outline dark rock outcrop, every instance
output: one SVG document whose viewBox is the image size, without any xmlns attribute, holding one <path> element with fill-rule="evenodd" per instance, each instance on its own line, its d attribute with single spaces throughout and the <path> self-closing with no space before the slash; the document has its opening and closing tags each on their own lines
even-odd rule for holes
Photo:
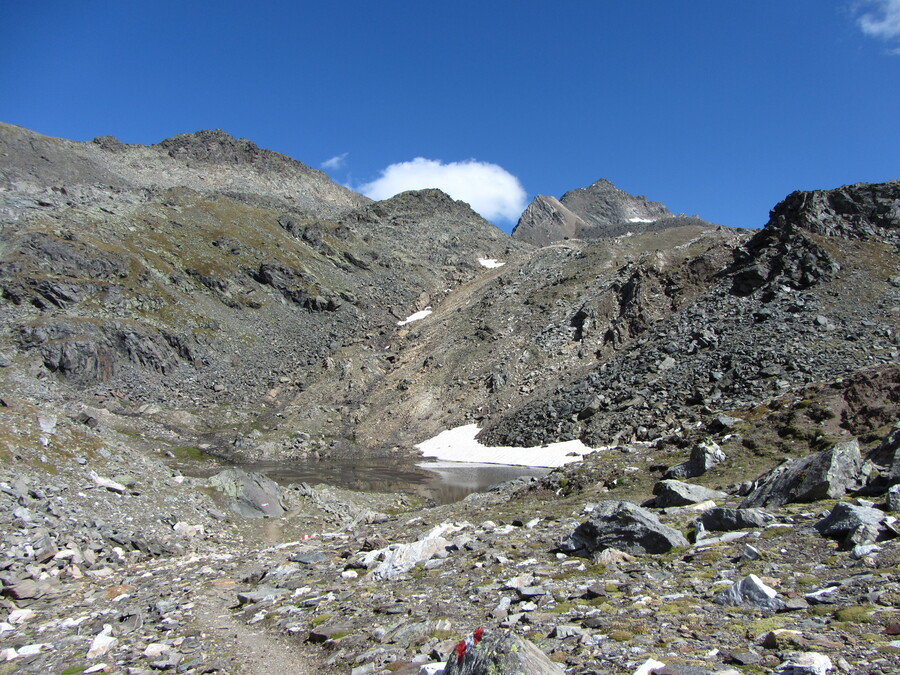
<svg viewBox="0 0 900 675">
<path fill-rule="evenodd" d="M 867 459 L 879 468 L 878 474 L 870 481 L 870 486 L 877 489 L 885 489 L 900 482 L 900 425 L 897 425 L 868 456 Z"/>
<path fill-rule="evenodd" d="M 789 195 L 772 210 L 769 223 L 779 226 L 790 223 L 804 230 L 825 236 L 863 240 L 878 240 L 900 245 L 900 180 L 892 180 L 881 184 L 859 183 L 830 190 L 796 191 Z"/>
<path fill-rule="evenodd" d="M 881 510 L 874 508 L 854 505 L 844 502 L 840 502 L 834 506 L 827 516 L 815 524 L 815 529 L 824 536 L 831 537 L 842 537 L 864 526 L 880 529 L 885 520 L 888 516 Z"/>
<path fill-rule="evenodd" d="M 742 508 L 777 506 L 793 502 L 810 502 L 823 499 L 837 499 L 849 491 L 861 487 L 862 462 L 858 442 L 854 440 L 840 443 L 825 451 L 799 459 L 788 460 L 756 480 L 757 486 L 741 504 Z"/>
<path fill-rule="evenodd" d="M 653 513 L 632 503 L 623 501 L 604 501 L 595 506 L 588 519 L 574 530 L 560 545 L 560 550 L 577 556 L 588 557 L 609 548 L 613 548 L 634 555 L 664 553 L 675 547 L 688 545 L 687 541 L 680 532 L 661 523 Z"/>
</svg>

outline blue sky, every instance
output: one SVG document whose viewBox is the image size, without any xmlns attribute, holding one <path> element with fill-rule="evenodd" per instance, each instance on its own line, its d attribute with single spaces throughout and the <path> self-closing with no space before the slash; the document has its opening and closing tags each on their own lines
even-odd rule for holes
<svg viewBox="0 0 900 675">
<path fill-rule="evenodd" d="M 5 2 L 0 38 L 0 119 L 52 136 L 83 140 L 110 134 L 127 143 L 153 143 L 182 132 L 216 127 L 325 170 L 338 182 L 381 195 L 417 179 L 461 185 L 489 218 L 508 232 L 524 204 L 538 193 L 557 196 L 605 177 L 623 189 L 664 203 L 671 209 L 727 225 L 757 227 L 765 223 L 769 209 L 790 191 L 900 178 L 900 0 L 664 0 L 574 1 L 492 0 L 341 2 L 114 2 Z"/>
</svg>

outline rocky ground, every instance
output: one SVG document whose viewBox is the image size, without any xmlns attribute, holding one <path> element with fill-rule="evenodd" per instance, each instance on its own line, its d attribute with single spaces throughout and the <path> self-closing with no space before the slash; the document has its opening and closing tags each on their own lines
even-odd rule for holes
<svg viewBox="0 0 900 675">
<path fill-rule="evenodd" d="M 782 503 L 771 497 L 760 509 L 737 509 L 747 520 L 731 522 L 728 516 L 762 480 L 721 485 L 730 459 L 711 461 L 704 475 L 684 480 L 720 490 L 660 489 L 659 450 L 646 444 L 613 447 L 537 480 L 520 481 L 443 507 L 423 508 L 398 495 L 363 495 L 301 485 L 278 489 L 261 479 L 242 508 L 209 482 L 182 476 L 162 460 L 112 443 L 112 435 L 66 418 L 56 418 L 22 401 L 7 401 L 5 451 L 17 469 L 1 477 L 3 618 L 0 641 L 6 672 L 291 672 L 418 673 L 425 663 L 446 662 L 460 640 L 480 626 L 489 636 L 509 633 L 525 638 L 568 673 L 631 673 L 651 658 L 681 673 L 771 672 L 803 653 L 829 659 L 836 673 L 893 673 L 900 667 L 900 552 L 888 512 L 898 507 L 896 495 L 883 495 L 896 467 L 897 438 L 882 446 L 878 473 L 851 456 L 852 471 L 836 476 L 841 460 L 829 460 L 828 482 L 836 487 L 812 503 Z M 844 531 L 825 536 L 815 527 L 838 504 L 872 506 L 882 520 L 848 544 Z M 632 523 L 644 517 L 611 516 L 608 505 L 654 499 L 649 520 L 659 519 L 666 542 L 632 529 L 604 535 L 583 523 Z M 720 594 L 748 576 L 770 591 L 721 603 Z M 881 475 L 879 495 L 858 498 L 843 492 Z M 705 447 L 735 434 L 734 425 L 708 438 Z"/>
</svg>

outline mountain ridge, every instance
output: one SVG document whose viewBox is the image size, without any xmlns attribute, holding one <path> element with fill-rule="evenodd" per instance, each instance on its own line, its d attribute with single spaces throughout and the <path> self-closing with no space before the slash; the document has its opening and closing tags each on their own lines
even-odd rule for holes
<svg viewBox="0 0 900 675">
<path fill-rule="evenodd" d="M 506 234 L 439 190 L 410 191 L 376 203 L 347 191 L 302 164 L 215 130 L 177 136 L 154 146 L 126 146 L 106 136 L 86 144 L 44 137 L 4 124 L 0 131 L 0 599 L 7 613 L 0 656 L 19 672 L 56 672 L 99 668 L 201 672 L 421 673 L 425 662 L 448 662 L 450 671 L 523 658 L 534 673 L 562 667 L 573 675 L 609 675 L 667 664 L 664 672 L 733 673 L 736 667 L 777 674 L 806 661 L 848 672 L 897 672 L 900 533 L 890 513 L 900 511 L 900 181 L 792 193 L 774 207 L 766 227 L 753 232 L 662 213 L 663 206 L 619 192 L 607 181 L 538 202 L 533 223 L 549 223 L 536 244 Z M 475 425 L 486 444 L 542 449 L 557 441 L 579 441 L 593 452 L 538 479 L 520 479 L 438 506 L 427 491 L 394 490 L 394 477 L 422 475 L 417 443 L 462 425 Z M 381 462 L 374 493 L 303 482 L 277 484 L 253 468 L 331 467 L 357 480 L 375 457 Z"/>
</svg>

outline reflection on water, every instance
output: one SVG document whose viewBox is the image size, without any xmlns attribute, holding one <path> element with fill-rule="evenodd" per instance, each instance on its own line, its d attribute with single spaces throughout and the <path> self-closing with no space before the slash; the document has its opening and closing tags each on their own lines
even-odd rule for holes
<svg viewBox="0 0 900 675">
<path fill-rule="evenodd" d="M 439 504 L 456 502 L 471 493 L 485 491 L 491 486 L 523 476 L 542 477 L 548 473 L 548 469 L 517 466 L 442 462 L 423 462 L 417 465 L 401 463 L 394 458 L 375 457 L 346 460 L 323 460 L 280 462 L 260 462 L 243 465 L 246 470 L 262 473 L 283 485 L 302 482 L 313 484 L 322 483 L 359 491 L 416 493 Z"/>
</svg>

